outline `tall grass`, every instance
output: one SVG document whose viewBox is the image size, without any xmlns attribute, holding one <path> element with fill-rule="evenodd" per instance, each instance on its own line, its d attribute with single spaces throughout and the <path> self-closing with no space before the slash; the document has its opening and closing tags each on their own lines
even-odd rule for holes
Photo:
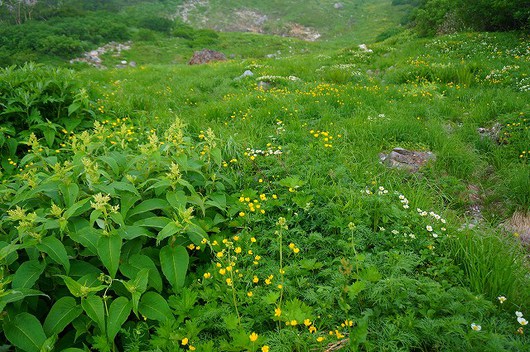
<svg viewBox="0 0 530 352">
<path fill-rule="evenodd" d="M 490 231 L 475 231 L 465 230 L 456 234 L 449 245 L 449 249 L 456 262 L 464 271 L 466 280 L 465 285 L 470 287 L 475 292 L 493 300 L 500 296 L 504 296 L 517 303 L 530 302 L 530 283 L 527 273 L 527 268 L 523 260 L 524 254 L 519 243 L 501 236 Z"/>
</svg>

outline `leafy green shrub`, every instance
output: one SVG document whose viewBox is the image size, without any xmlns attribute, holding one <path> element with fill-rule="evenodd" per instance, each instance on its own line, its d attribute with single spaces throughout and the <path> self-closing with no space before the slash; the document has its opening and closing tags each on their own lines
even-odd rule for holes
<svg viewBox="0 0 530 352">
<path fill-rule="evenodd" d="M 66 132 L 85 127 L 90 118 L 89 97 L 87 90 L 80 87 L 75 81 L 74 72 L 69 70 L 48 67 L 31 63 L 20 67 L 11 67 L 0 70 L 0 113 L 2 117 L 0 125 L 0 149 L 2 156 L 2 167 L 7 170 L 12 170 L 17 157 L 18 144 L 27 139 L 30 133 L 35 133 L 40 137 L 44 137 L 48 148 L 57 145 L 59 140 L 63 140 Z M 7 156 L 11 159 L 12 163 L 8 163 Z"/>
<path fill-rule="evenodd" d="M 169 34 L 173 28 L 174 22 L 171 20 L 166 18 L 153 16 L 154 17 L 148 17 L 142 18 L 138 24 L 138 27 L 148 29 L 159 32 Z"/>
<path fill-rule="evenodd" d="M 3 334 L 11 344 L 24 351 L 39 351 L 46 346 L 82 347 L 86 343 L 101 351 L 118 350 L 115 339 L 125 321 L 140 322 L 142 318 L 151 321 L 172 321 L 174 317 L 167 298 L 185 286 L 187 270 L 210 258 L 206 244 L 210 235 L 226 231 L 229 218 L 227 213 L 229 180 L 220 174 L 221 155 L 209 130 L 205 141 L 195 146 L 184 134 L 179 119 L 168 128 L 161 139 L 154 133 L 136 133 L 133 126 L 124 118 L 114 127 L 96 123 L 94 129 L 72 136 L 68 145 L 58 153 L 44 146 L 32 135 L 28 142 L 31 150 L 20 162 L 23 172 L 0 186 L 3 216 L 0 222 L 2 233 L 0 240 L 1 287 L 0 308 L 3 312 Z M 203 246 L 203 250 L 190 255 L 185 245 Z M 19 176 L 25 185 L 18 188 Z M 49 312 L 39 307 L 51 305 Z M 72 329 L 75 333 L 63 333 Z"/>
</svg>

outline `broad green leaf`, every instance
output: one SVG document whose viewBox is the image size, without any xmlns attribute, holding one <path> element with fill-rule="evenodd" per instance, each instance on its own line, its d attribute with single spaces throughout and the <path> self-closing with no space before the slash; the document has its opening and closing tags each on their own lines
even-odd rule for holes
<svg viewBox="0 0 530 352">
<path fill-rule="evenodd" d="M 133 254 L 129 259 L 128 263 L 120 265 L 120 270 L 123 274 L 131 279 L 136 278 L 140 271 L 144 269 L 149 269 L 148 285 L 158 291 L 162 291 L 162 279 L 158 270 L 155 264 L 152 259 L 145 255 L 139 254 Z"/>
<path fill-rule="evenodd" d="M 68 107 L 68 116 L 69 116 L 75 113 L 75 112 L 81 108 L 81 103 L 76 101 L 76 102 L 71 103 Z"/>
<path fill-rule="evenodd" d="M 141 199 L 139 195 L 134 194 L 124 191 L 120 192 L 119 191 L 120 205 L 120 212 L 125 219 L 130 209 L 137 201 Z"/>
<path fill-rule="evenodd" d="M 40 352 L 52 352 L 54 349 L 54 347 L 58 339 L 58 335 L 56 334 L 49 336 L 45 341 L 42 346 Z"/>
<path fill-rule="evenodd" d="M 54 129 L 48 128 L 42 128 L 41 130 L 45 138 L 47 144 L 50 149 L 53 145 L 55 138 L 56 132 Z"/>
<path fill-rule="evenodd" d="M 66 184 L 64 183 L 59 185 L 59 189 L 63 196 L 65 207 L 70 208 L 74 205 L 76 200 L 79 193 L 79 186 L 75 183 L 70 183 Z"/>
<path fill-rule="evenodd" d="M 188 203 L 196 205 L 200 208 L 203 215 L 205 215 L 205 211 L 206 211 L 204 199 L 198 194 L 194 191 L 191 195 L 187 197 L 188 199 Z"/>
<path fill-rule="evenodd" d="M 207 205 L 213 206 L 223 211 L 226 209 L 226 197 L 225 193 L 214 193 L 209 196 L 209 200 L 205 201 Z"/>
<path fill-rule="evenodd" d="M 122 239 L 127 240 L 131 240 L 135 238 L 143 236 L 148 237 L 154 237 L 154 236 L 150 231 L 143 227 L 139 226 L 135 226 L 125 225 L 117 230 L 117 232 Z"/>
<path fill-rule="evenodd" d="M 100 274 L 101 270 L 92 264 L 82 260 L 72 260 L 71 263 L 71 267 L 69 275 L 71 277 L 80 277 L 84 276 L 88 274 Z"/>
<path fill-rule="evenodd" d="M 214 148 L 212 149 L 211 149 L 210 153 L 214 162 L 216 163 L 216 165 L 220 167 L 222 162 L 222 157 L 221 150 L 218 148 Z"/>
<path fill-rule="evenodd" d="M 141 299 L 139 305 L 139 311 L 141 314 L 149 319 L 160 321 L 163 321 L 174 318 L 167 302 L 161 295 L 155 292 L 150 291 L 144 294 Z"/>
<path fill-rule="evenodd" d="M 45 333 L 49 336 L 53 334 L 58 334 L 62 332 L 68 324 L 69 324 L 83 312 L 82 307 L 78 305 L 73 297 L 67 296 L 61 298 L 53 305 L 46 318 L 44 324 L 44 329 Z"/>
<path fill-rule="evenodd" d="M 37 246 L 38 250 L 47 254 L 56 262 L 62 265 L 67 273 L 68 273 L 70 269 L 70 265 L 67 252 L 62 242 L 57 238 L 52 236 L 48 236 L 43 239 Z"/>
<path fill-rule="evenodd" d="M 198 225 L 194 223 L 190 223 L 188 226 L 187 230 L 187 234 L 190 240 L 197 245 L 199 245 L 203 239 L 207 238 L 207 233 Z"/>
<path fill-rule="evenodd" d="M 57 275 L 63 279 L 65 283 L 71 294 L 75 297 L 82 297 L 86 295 L 86 290 L 84 290 L 84 286 L 70 277 L 69 276 L 61 275 Z"/>
<path fill-rule="evenodd" d="M 21 300 L 27 297 L 38 296 L 43 296 L 48 298 L 50 297 L 40 291 L 32 289 L 20 288 L 21 289 L 7 290 L 0 298 L 0 311 L 3 311 L 3 308 L 9 303 L 16 302 Z"/>
<path fill-rule="evenodd" d="M 146 291 L 149 275 L 149 269 L 141 269 L 134 280 L 135 281 L 129 282 L 124 286 L 128 289 L 132 296 L 132 308 L 134 313 L 138 316 L 138 306 L 141 295 Z"/>
<path fill-rule="evenodd" d="M 182 231 L 182 227 L 178 226 L 175 222 L 169 222 L 158 234 L 156 240 L 158 244 L 166 238 L 174 235 Z"/>
<path fill-rule="evenodd" d="M 127 298 L 123 297 L 118 297 L 112 302 L 110 306 L 108 319 L 107 324 L 107 335 L 109 340 L 113 341 L 116 336 L 121 328 L 123 324 L 127 319 L 130 314 L 131 310 L 131 303 Z"/>
<path fill-rule="evenodd" d="M 186 194 L 182 191 L 172 191 L 174 192 L 169 192 L 166 194 L 166 198 L 170 205 L 175 209 L 184 209 L 186 206 L 187 199 Z"/>
<path fill-rule="evenodd" d="M 78 348 L 68 348 L 61 351 L 62 352 L 86 352 L 85 350 Z"/>
<path fill-rule="evenodd" d="M 81 304 L 83 309 L 89 318 L 96 323 L 102 333 L 105 334 L 106 329 L 105 320 L 105 315 L 104 304 L 102 298 L 98 296 L 94 295 L 90 295 L 83 299 L 82 298 Z"/>
<path fill-rule="evenodd" d="M 120 171 L 118 163 L 110 156 L 104 155 L 98 157 L 97 160 L 99 160 L 103 162 L 108 165 L 111 169 L 114 175 L 119 175 Z M 113 182 L 111 186 L 115 186 L 114 185 L 119 182 Z"/>
<path fill-rule="evenodd" d="M 102 236 L 100 232 L 92 227 L 88 226 L 88 222 L 83 219 L 79 223 L 86 223 L 88 227 L 84 227 L 79 229 L 74 229 L 73 231 L 69 231 L 69 235 L 71 239 L 87 248 L 95 255 L 97 254 L 97 247 L 99 238 Z"/>
<path fill-rule="evenodd" d="M 19 142 L 18 141 L 16 138 L 10 138 L 6 140 L 7 147 L 8 145 L 9 154 L 11 157 L 15 155 L 16 154 Z"/>
<path fill-rule="evenodd" d="M 12 283 L 12 289 L 25 288 L 32 288 L 35 283 L 43 272 L 46 266 L 45 263 L 41 263 L 37 260 L 33 260 L 22 263 L 13 276 Z"/>
<path fill-rule="evenodd" d="M 137 196 L 141 196 L 140 195 L 137 189 L 133 184 L 126 182 L 120 182 L 116 181 L 111 184 L 115 189 L 122 191 L 126 191 L 132 193 Z"/>
<path fill-rule="evenodd" d="M 138 205 L 134 207 L 129 211 L 128 216 L 129 218 L 142 213 L 151 211 L 156 210 L 165 210 L 169 208 L 169 205 L 167 201 L 163 199 L 157 198 L 152 198 L 154 199 L 149 199 L 144 201 Z"/>
<path fill-rule="evenodd" d="M 122 241 L 119 235 L 115 233 L 111 233 L 110 235 L 106 236 L 101 236 L 98 241 L 97 248 L 97 252 L 100 259 L 103 264 L 107 269 L 111 277 L 114 278 L 117 272 L 119 265 L 120 254 L 121 252 Z"/>
<path fill-rule="evenodd" d="M 350 286 L 349 285 L 348 292 L 348 296 L 351 300 L 355 299 L 360 292 L 364 290 L 366 286 L 366 282 L 364 281 L 357 281 Z"/>
<path fill-rule="evenodd" d="M 64 215 L 65 219 L 69 219 L 71 217 L 77 216 L 82 214 L 90 209 L 91 209 L 90 202 L 91 198 L 86 198 L 77 202 L 72 205 L 65 211 Z"/>
<path fill-rule="evenodd" d="M 187 250 L 183 246 L 173 247 L 167 245 L 160 250 L 160 258 L 161 268 L 163 273 L 173 288 L 175 290 L 183 286 L 189 262 L 189 258 Z"/>
<path fill-rule="evenodd" d="M 134 222 L 134 226 L 137 226 L 150 227 L 162 229 L 163 228 L 172 221 L 172 220 L 166 217 L 151 217 L 143 219 Z"/>
<path fill-rule="evenodd" d="M 121 227 L 125 226 L 122 214 L 119 212 L 114 212 L 109 215 L 109 216 L 113 221 Z"/>
<path fill-rule="evenodd" d="M 0 241 L 0 262 L 4 261 L 5 259 L 5 264 L 9 265 L 10 264 L 14 262 L 18 257 L 17 250 L 21 248 L 21 245 L 13 243 L 8 243 L 4 241 Z"/>
<path fill-rule="evenodd" d="M 40 350 L 47 338 L 41 325 L 41 324 L 36 317 L 28 313 L 23 312 L 19 314 L 11 321 L 4 326 L 4 333 L 6 337 L 13 345 L 22 350 L 28 352 L 40 352 Z"/>
</svg>

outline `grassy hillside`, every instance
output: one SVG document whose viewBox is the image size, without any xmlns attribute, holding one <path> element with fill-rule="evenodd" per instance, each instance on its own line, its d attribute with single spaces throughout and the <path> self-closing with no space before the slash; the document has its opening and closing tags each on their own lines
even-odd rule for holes
<svg viewBox="0 0 530 352">
<path fill-rule="evenodd" d="M 407 31 L 364 48 L 338 25 L 301 15 L 311 6 L 322 15 L 333 2 L 304 2 L 308 7 L 293 7 L 281 21 L 319 27 L 329 39 L 313 42 L 253 33 L 216 33 L 178 25 L 172 34 L 138 29 L 130 50 L 102 55 L 105 70 L 76 65 L 75 70 L 34 64 L 0 70 L 0 151 L 2 155 L 0 193 L 0 349 L 20 351 L 318 351 L 529 351 L 528 323 L 530 295 L 528 256 L 530 197 L 529 37 L 521 33 L 465 33 L 422 40 Z M 415 173 L 385 166 L 380 158 L 397 147 L 432 153 L 435 157 Z M 192 66 L 186 64 L 193 51 L 205 46 L 225 52 L 228 61 Z M 344 2 L 344 13 L 353 5 L 379 13 L 384 2 Z M 365 41 L 379 33 L 362 27 L 354 30 Z M 256 11 L 273 11 L 269 2 L 254 2 Z M 215 14 L 229 9 L 211 0 Z M 138 65 L 113 68 L 124 60 Z"/>
<path fill-rule="evenodd" d="M 378 35 L 397 26 L 409 5 L 392 6 L 391 1 L 383 0 L 368 1 L 364 0 L 330 1 L 239 1 L 235 0 L 226 1 L 211 0 L 202 2 L 186 1 L 179 8 L 178 14 L 194 26 L 211 28 L 224 31 L 247 31 L 310 38 L 310 34 L 305 36 L 293 30 L 293 25 L 300 25 L 309 29 L 311 33 L 317 33 L 321 36 L 321 40 L 336 42 L 340 39 L 358 44 L 375 40 Z"/>
</svg>

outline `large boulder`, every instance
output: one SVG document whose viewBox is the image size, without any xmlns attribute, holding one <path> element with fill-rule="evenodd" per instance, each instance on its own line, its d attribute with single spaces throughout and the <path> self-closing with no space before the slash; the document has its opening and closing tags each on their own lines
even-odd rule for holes
<svg viewBox="0 0 530 352">
<path fill-rule="evenodd" d="M 421 167 L 431 160 L 435 160 L 435 155 L 431 152 L 417 151 L 400 148 L 395 148 L 388 154 L 382 153 L 379 155 L 381 162 L 389 167 L 403 169 L 412 172 L 417 172 L 419 169 Z"/>
<path fill-rule="evenodd" d="M 204 50 L 194 52 L 194 54 L 190 61 L 189 60 L 189 65 L 205 64 L 214 61 L 226 61 L 226 57 L 223 53 L 212 50 L 206 49 L 202 49 Z"/>
</svg>

